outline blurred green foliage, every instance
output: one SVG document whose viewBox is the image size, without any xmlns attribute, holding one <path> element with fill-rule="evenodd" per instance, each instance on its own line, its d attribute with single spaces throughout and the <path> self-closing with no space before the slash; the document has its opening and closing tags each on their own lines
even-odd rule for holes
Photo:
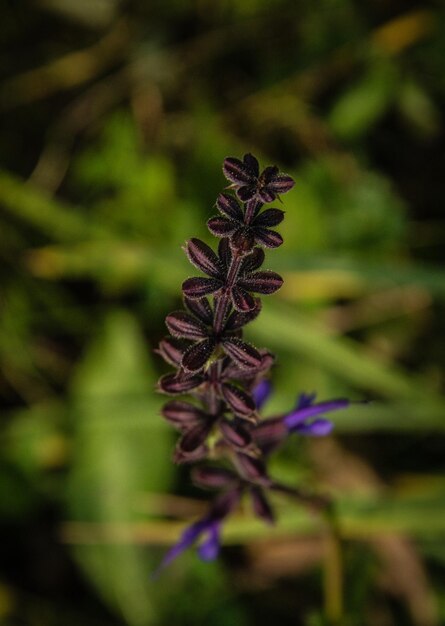
<svg viewBox="0 0 445 626">
<path fill-rule="evenodd" d="M 444 328 L 442 322 L 445 292 L 443 203 L 445 66 L 445 10 L 440 2 L 384 2 L 261 0 L 180 2 L 27 0 L 20 5 L 5 3 L 1 6 L 0 107 L 3 122 L 0 149 L 0 385 L 3 410 L 0 431 L 0 518 L 3 529 L 0 565 L 0 624 L 7 626 L 192 624 L 238 625 L 265 624 L 434 626 L 445 622 Z M 244 508 L 227 526 L 222 560 L 212 565 L 199 563 L 190 552 L 155 581 L 150 576 L 183 524 L 202 512 L 202 495 L 190 486 L 188 470 L 171 465 L 174 435 L 160 419 L 156 380 L 164 367 L 152 352 L 164 332 L 164 315 L 180 304 L 180 282 L 191 273 L 180 247 L 190 235 L 211 241 L 205 225 L 224 182 L 220 168 L 224 156 L 257 153 L 263 165 L 277 163 L 296 178 L 296 188 L 284 198 L 283 247 L 268 255 L 268 265 L 284 274 L 286 284 L 248 331 L 249 337 L 278 354 L 274 377 L 276 392 L 265 410 L 268 415 L 291 408 L 299 391 L 372 400 L 336 415 L 336 436 L 325 443 L 291 442 L 273 462 L 276 475 L 293 484 L 330 492 L 335 498 L 342 542 L 330 545 L 324 520 L 278 497 L 279 525 L 265 529 Z M 344 606 L 336 617 L 331 600 L 343 583 Z"/>
</svg>

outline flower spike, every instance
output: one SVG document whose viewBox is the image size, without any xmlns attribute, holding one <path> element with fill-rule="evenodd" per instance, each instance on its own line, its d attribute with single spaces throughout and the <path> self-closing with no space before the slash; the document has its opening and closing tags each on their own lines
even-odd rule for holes
<svg viewBox="0 0 445 626">
<path fill-rule="evenodd" d="M 275 229 L 284 219 L 284 210 L 263 207 L 290 190 L 295 183 L 290 176 L 280 173 L 276 166 L 270 166 L 261 171 L 257 159 L 248 153 L 242 160 L 230 156 L 223 161 L 223 173 L 230 183 L 228 192 L 221 193 L 216 200 L 218 215 L 208 219 L 209 232 L 219 239 L 217 249 L 193 236 L 183 246 L 188 260 L 203 275 L 187 278 L 182 285 L 184 309 L 174 311 L 165 317 L 169 336 L 161 340 L 157 351 L 174 371 L 161 377 L 158 384 L 159 391 L 172 397 L 162 406 L 161 415 L 180 433 L 172 459 L 177 463 L 199 464 L 192 471 L 192 479 L 200 488 L 218 490 L 208 513 L 187 527 L 177 542 L 165 555 L 158 572 L 174 561 L 182 552 L 196 543 L 199 557 L 204 560 L 215 560 L 220 550 L 222 526 L 244 495 L 250 500 L 254 514 L 268 524 L 276 520 L 268 492 L 279 491 L 295 497 L 299 490 L 278 483 L 269 476 L 267 465 L 269 454 L 291 434 L 319 436 L 329 433 L 333 424 L 322 416 L 329 412 L 347 407 L 349 402 L 343 399 L 315 403 L 315 395 L 301 395 L 294 410 L 284 415 L 263 420 L 259 414 L 271 391 L 269 376 L 275 358 L 268 350 L 254 346 L 243 338 L 244 327 L 260 315 L 262 304 L 258 295 L 273 295 L 284 282 L 277 272 L 261 269 L 265 259 L 265 250 L 277 248 L 284 240 Z"/>
</svg>

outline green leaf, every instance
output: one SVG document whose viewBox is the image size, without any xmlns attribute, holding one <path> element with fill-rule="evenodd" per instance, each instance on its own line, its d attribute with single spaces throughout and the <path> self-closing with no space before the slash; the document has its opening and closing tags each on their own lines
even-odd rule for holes
<svg viewBox="0 0 445 626">
<path fill-rule="evenodd" d="M 379 63 L 374 66 L 358 81 L 339 97 L 330 114 L 329 120 L 332 130 L 340 137 L 344 139 L 355 139 L 365 134 L 380 118 L 387 110 L 397 94 L 399 78 L 395 67 L 387 63 Z"/>
<path fill-rule="evenodd" d="M 144 491 L 168 490 L 171 478 L 170 439 L 167 429 L 160 427 L 159 402 L 154 395 L 154 375 L 149 363 L 143 336 L 135 320 L 126 313 L 114 311 L 106 318 L 102 333 L 97 337 L 79 366 L 72 391 L 75 438 L 75 450 L 68 494 L 68 508 L 73 521 L 104 523 L 117 522 L 124 525 L 141 518 L 139 504 Z M 149 576 L 155 565 L 147 554 L 134 545 L 88 545 L 88 538 L 85 544 L 75 547 L 76 558 L 109 605 L 122 614 L 128 624 L 142 626 L 157 623 L 156 605 L 149 592 Z"/>
</svg>

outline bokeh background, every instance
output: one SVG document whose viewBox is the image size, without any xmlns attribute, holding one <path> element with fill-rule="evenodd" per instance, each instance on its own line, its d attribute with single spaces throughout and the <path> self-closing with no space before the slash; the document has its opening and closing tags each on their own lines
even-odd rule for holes
<svg viewBox="0 0 445 626">
<path fill-rule="evenodd" d="M 327 625 L 432 626 L 445 623 L 445 429 L 444 371 L 445 223 L 443 211 L 445 160 L 445 5 L 439 0 L 20 0 L 4 0 L 0 7 L 0 113 L 0 392 L 2 404 L 0 423 L 0 624 L 7 626 L 174 626 Z M 290 410 L 299 391 L 373 401 L 335 414 L 335 435 L 320 441 L 291 441 L 273 461 L 275 477 L 334 496 L 341 541 L 333 542 L 322 521 L 280 497 L 274 501 L 281 522 L 272 530 L 253 520 L 247 505 L 227 524 L 222 557 L 215 564 L 201 564 L 191 550 L 154 582 L 149 576 L 182 528 L 204 510 L 207 497 L 190 485 L 188 470 L 171 464 L 175 435 L 159 417 L 160 398 L 154 393 L 156 378 L 166 370 L 153 351 L 164 332 L 163 316 L 180 305 L 180 282 L 191 273 L 180 246 L 190 235 L 210 240 L 204 224 L 224 183 L 222 159 L 250 152 L 294 176 L 298 184 L 284 199 L 283 247 L 268 254 L 268 265 L 285 276 L 285 285 L 275 297 L 266 299 L 263 313 L 247 332 L 252 341 L 277 353 L 273 396 L 264 413 Z"/>
</svg>

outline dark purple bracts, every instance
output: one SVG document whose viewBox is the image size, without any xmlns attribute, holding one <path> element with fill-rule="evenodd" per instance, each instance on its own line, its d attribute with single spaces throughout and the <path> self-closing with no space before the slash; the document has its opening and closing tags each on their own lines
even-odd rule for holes
<svg viewBox="0 0 445 626">
<path fill-rule="evenodd" d="M 224 159 L 223 172 L 236 196 L 222 192 L 215 203 L 220 215 L 209 218 L 208 230 L 220 240 L 216 251 L 198 238 L 190 238 L 183 247 L 189 261 L 203 275 L 187 278 L 182 285 L 184 309 L 172 312 L 165 319 L 170 335 L 161 341 L 157 351 L 174 370 L 159 380 L 159 391 L 174 397 L 163 406 L 162 415 L 180 433 L 173 459 L 178 463 L 202 462 L 209 458 L 221 465 L 200 463 L 193 471 L 193 480 L 198 486 L 219 491 L 207 515 L 189 526 L 164 558 L 161 567 L 166 566 L 193 543 L 199 542 L 198 554 L 206 561 L 218 556 L 222 523 L 236 508 L 244 493 L 250 500 L 254 514 L 268 523 L 274 522 L 274 514 L 266 492 L 276 490 L 291 494 L 296 490 L 274 482 L 267 473 L 267 456 L 291 433 L 318 436 L 329 433 L 333 424 L 319 415 L 348 406 L 348 400 L 336 400 L 315 404 L 315 396 L 301 395 L 295 409 L 286 415 L 264 420 L 260 420 L 259 411 L 270 393 L 269 372 L 275 358 L 271 353 L 243 340 L 243 327 L 257 317 L 261 310 L 261 301 L 257 296 L 273 294 L 281 287 L 283 280 L 277 273 L 261 268 L 265 259 L 264 249 L 277 248 L 284 240 L 273 228 L 282 222 L 285 213 L 279 208 L 262 208 L 293 187 L 294 180 L 274 166 L 260 170 L 257 158 L 247 153 L 242 160 L 231 157 Z M 188 394 L 189 400 L 177 398 Z"/>
</svg>

